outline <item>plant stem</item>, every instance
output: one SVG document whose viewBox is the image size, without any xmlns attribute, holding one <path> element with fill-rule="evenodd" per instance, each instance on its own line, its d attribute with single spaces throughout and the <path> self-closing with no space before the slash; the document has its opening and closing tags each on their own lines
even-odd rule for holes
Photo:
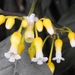
<svg viewBox="0 0 75 75">
<path fill-rule="evenodd" d="M 52 40 L 52 43 L 50 51 L 49 60 L 47 61 L 51 62 L 52 56 L 53 49 L 54 41 L 54 37 Z"/>
<path fill-rule="evenodd" d="M 43 47 L 45 43 L 50 36 L 51 35 L 47 36 L 44 40 L 43 45 Z"/>
<path fill-rule="evenodd" d="M 36 37 L 38 37 L 38 33 L 36 27 L 35 28 L 35 33 Z"/>
<path fill-rule="evenodd" d="M 21 24 L 19 28 L 18 31 L 19 32 L 23 31 L 22 30 L 22 25 Z"/>
<path fill-rule="evenodd" d="M 33 0 L 33 2 L 30 10 L 28 15 L 29 15 L 34 12 L 34 10 L 37 0 Z"/>
<path fill-rule="evenodd" d="M 71 32 L 73 31 L 69 28 L 65 26 L 62 28 L 66 28 L 66 29 Z"/>
<path fill-rule="evenodd" d="M 57 35 L 58 40 L 60 38 L 58 32 Z"/>
</svg>

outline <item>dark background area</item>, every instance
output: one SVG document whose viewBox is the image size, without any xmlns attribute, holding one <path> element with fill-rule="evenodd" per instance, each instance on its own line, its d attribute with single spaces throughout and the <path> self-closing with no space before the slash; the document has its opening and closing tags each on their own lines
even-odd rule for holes
<svg viewBox="0 0 75 75">
<path fill-rule="evenodd" d="M 69 8 L 75 4 L 75 0 L 47 0 L 48 1 L 48 3 L 44 2 L 47 1 L 45 0 L 41 0 L 42 8 L 42 16 L 48 17 L 53 21 L 57 23 L 63 15 L 67 12 Z M 31 6 L 32 0 L 4 0 L 0 0 L 0 8 L 5 11 L 13 13 L 17 13 L 27 15 Z M 10 36 L 13 32 L 17 30 L 20 24 L 20 21 L 18 20 L 16 20 L 16 23 L 14 27 L 10 30 L 6 30 L 5 26 L 4 25 L 4 24 L 0 26 L 0 41 L 4 40 L 6 37 Z M 75 68 L 73 67 L 71 68 L 62 74 L 63 75 L 75 75 Z M 22 4 L 23 10 L 21 7 Z M 29 3 L 27 2 L 29 1 Z M 40 7 L 39 8 L 40 10 Z"/>
</svg>

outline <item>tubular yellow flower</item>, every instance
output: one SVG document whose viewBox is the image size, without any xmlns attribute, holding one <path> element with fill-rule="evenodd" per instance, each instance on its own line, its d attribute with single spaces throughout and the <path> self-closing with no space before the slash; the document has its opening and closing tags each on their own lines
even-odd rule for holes
<svg viewBox="0 0 75 75">
<path fill-rule="evenodd" d="M 70 42 L 70 45 L 73 47 L 75 47 L 75 33 L 73 32 L 69 32 L 68 34 L 68 38 Z"/>
<path fill-rule="evenodd" d="M 39 18 L 35 17 L 35 14 L 31 14 L 31 15 L 24 18 L 27 19 L 28 23 L 27 30 L 26 28 L 25 35 L 25 40 L 27 43 L 31 43 L 33 41 L 34 37 L 34 30 L 33 32 L 34 25 L 34 21 Z"/>
<path fill-rule="evenodd" d="M 55 69 L 55 67 L 53 63 L 51 62 L 47 62 L 47 65 L 52 73 L 54 73 Z"/>
<path fill-rule="evenodd" d="M 63 61 L 66 60 L 62 57 L 62 53 L 61 50 L 62 52 L 62 47 L 63 43 L 61 39 L 56 39 L 55 42 L 55 48 L 56 52 L 55 56 L 57 56 L 53 58 L 54 61 L 55 59 L 57 63 L 60 63 L 62 59 Z"/>
<path fill-rule="evenodd" d="M 37 20 L 35 24 L 36 29 L 40 32 L 43 30 L 43 22 L 41 20 Z"/>
<path fill-rule="evenodd" d="M 7 28 L 5 29 L 11 29 L 15 23 L 15 21 L 14 17 L 8 17 L 6 21 L 5 27 Z"/>
<path fill-rule="evenodd" d="M 43 21 L 43 24 L 49 34 L 52 35 L 54 34 L 54 31 L 51 20 L 47 18 L 46 17 Z"/>
<path fill-rule="evenodd" d="M 18 45 L 19 45 L 20 41 L 21 41 L 21 37 L 22 37 L 20 33 L 19 32 L 14 32 L 11 36 L 10 38 L 10 42 L 15 44 Z"/>
<path fill-rule="evenodd" d="M 21 23 L 22 27 L 26 28 L 28 26 L 28 22 L 25 18 L 24 21 L 23 19 Z"/>
<path fill-rule="evenodd" d="M 31 60 L 32 60 L 32 57 L 33 59 L 36 53 L 36 50 L 34 44 L 32 43 L 30 47 L 28 49 L 28 53 Z"/>
<path fill-rule="evenodd" d="M 34 58 L 32 58 L 32 62 L 37 62 L 38 65 L 42 65 L 44 61 L 45 62 L 49 59 L 47 57 L 43 57 L 42 49 L 43 45 L 43 42 L 41 38 L 40 37 L 36 37 L 36 39 L 35 37 L 33 42 L 36 50 L 36 57 Z"/>
<path fill-rule="evenodd" d="M 6 18 L 5 17 L 4 15 L 0 15 L 0 25 L 4 23 Z"/>
</svg>

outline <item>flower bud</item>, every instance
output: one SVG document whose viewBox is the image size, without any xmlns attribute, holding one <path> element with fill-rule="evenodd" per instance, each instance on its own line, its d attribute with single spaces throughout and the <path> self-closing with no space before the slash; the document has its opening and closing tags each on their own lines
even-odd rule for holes
<svg viewBox="0 0 75 75">
<path fill-rule="evenodd" d="M 28 22 L 25 18 L 24 21 L 23 19 L 21 23 L 22 27 L 26 28 L 28 26 Z"/>
<path fill-rule="evenodd" d="M 51 23 L 50 19 L 47 18 L 43 20 L 43 24 L 49 34 L 52 35 L 54 34 L 54 30 L 52 25 L 52 21 Z"/>
<path fill-rule="evenodd" d="M 0 25 L 4 23 L 6 18 L 5 17 L 4 15 L 0 15 Z"/>
<path fill-rule="evenodd" d="M 69 32 L 68 35 L 68 37 L 70 41 L 75 38 L 75 36 L 74 32 Z"/>
<path fill-rule="evenodd" d="M 55 67 L 53 63 L 51 62 L 47 62 L 47 65 L 52 73 L 54 73 Z"/>
<path fill-rule="evenodd" d="M 31 60 L 32 60 L 32 57 L 33 59 L 36 53 L 36 50 L 34 44 L 32 43 L 30 47 L 28 49 L 28 53 Z"/>
<path fill-rule="evenodd" d="M 68 34 L 68 38 L 70 42 L 70 45 L 73 47 L 75 47 L 75 33 L 73 32 L 69 32 Z"/>
<path fill-rule="evenodd" d="M 15 23 L 15 21 L 14 17 L 9 17 L 8 19 L 7 17 L 6 24 L 5 25 L 6 29 L 11 29 Z"/>
<path fill-rule="evenodd" d="M 24 52 L 25 47 L 24 43 L 20 42 L 20 44 L 18 46 L 18 53 L 19 55 L 22 54 L 23 50 Z"/>
<path fill-rule="evenodd" d="M 36 29 L 40 32 L 43 30 L 43 24 L 41 20 L 37 20 L 35 24 Z"/>
</svg>

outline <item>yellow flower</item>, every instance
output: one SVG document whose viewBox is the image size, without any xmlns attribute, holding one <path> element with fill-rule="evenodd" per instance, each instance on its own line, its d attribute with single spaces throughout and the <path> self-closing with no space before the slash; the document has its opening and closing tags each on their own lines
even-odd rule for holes
<svg viewBox="0 0 75 75">
<path fill-rule="evenodd" d="M 46 17 L 43 21 L 43 24 L 49 34 L 52 35 L 54 34 L 54 31 L 51 20 L 47 18 Z"/>
<path fill-rule="evenodd" d="M 28 26 L 28 22 L 25 18 L 24 21 L 23 19 L 21 23 L 22 27 L 26 28 Z"/>
<path fill-rule="evenodd" d="M 5 27 L 7 28 L 5 29 L 11 29 L 15 23 L 15 21 L 14 17 L 8 17 L 6 21 Z"/>
<path fill-rule="evenodd" d="M 23 50 L 24 52 L 25 46 L 23 42 L 19 42 L 21 43 L 18 45 L 18 53 L 19 55 L 22 54 Z"/>
<path fill-rule="evenodd" d="M 33 57 L 31 61 L 33 62 L 37 62 L 38 65 L 42 65 L 44 61 L 45 63 L 48 59 L 48 58 L 43 56 L 42 47 L 43 49 L 43 42 L 41 38 L 40 37 L 36 37 L 36 39 L 35 37 L 33 42 L 36 50 L 36 57 L 34 59 Z"/>
<path fill-rule="evenodd" d="M 70 42 L 70 45 L 73 47 L 75 47 L 75 33 L 73 32 L 69 32 L 68 34 L 68 38 Z"/>
<path fill-rule="evenodd" d="M 15 44 L 18 45 L 19 45 L 20 41 L 21 41 L 21 37 L 22 37 L 20 33 L 19 32 L 14 32 L 11 36 L 10 38 L 10 42 Z"/>
<path fill-rule="evenodd" d="M 35 24 L 36 29 L 40 32 L 43 30 L 43 22 L 41 20 L 37 20 Z"/>
<path fill-rule="evenodd" d="M 4 23 L 6 18 L 5 17 L 4 15 L 0 15 L 0 25 Z"/>
<path fill-rule="evenodd" d="M 63 43 L 61 39 L 56 39 L 55 42 L 55 51 L 56 49 L 55 58 L 54 56 L 53 60 L 56 60 L 57 63 L 60 63 L 62 59 L 63 61 L 66 60 L 62 57 L 62 53 L 61 50 L 62 52 L 62 47 Z"/>
<path fill-rule="evenodd" d="M 34 44 L 32 42 L 31 45 L 28 49 L 28 53 L 31 60 L 32 60 L 32 57 L 33 59 L 36 53 L 36 50 Z"/>
<path fill-rule="evenodd" d="M 31 43 L 33 41 L 34 37 L 34 30 L 33 32 L 34 24 L 34 23 L 37 19 L 38 21 L 38 18 L 34 16 L 36 15 L 32 13 L 31 15 L 25 17 L 25 18 L 28 22 L 27 30 L 25 32 L 25 40 L 27 43 Z"/>
<path fill-rule="evenodd" d="M 55 67 L 53 63 L 51 62 L 47 62 L 47 65 L 52 73 L 54 73 Z"/>
</svg>

